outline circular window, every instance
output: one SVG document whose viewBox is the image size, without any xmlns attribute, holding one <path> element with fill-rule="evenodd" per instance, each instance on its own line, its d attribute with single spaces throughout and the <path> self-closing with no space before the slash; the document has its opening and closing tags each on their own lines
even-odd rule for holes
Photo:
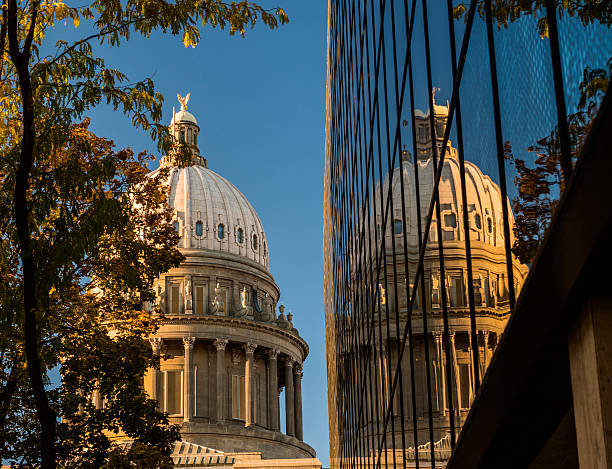
<svg viewBox="0 0 612 469">
<path fill-rule="evenodd" d="M 203 225 L 202 221 L 197 221 L 195 225 L 195 232 L 196 236 L 202 236 L 203 234 Z"/>
<path fill-rule="evenodd" d="M 223 224 L 219 224 L 217 230 L 217 235 L 219 239 L 224 239 L 224 234 L 225 236 L 224 230 L 224 226 Z"/>
<path fill-rule="evenodd" d="M 242 244 L 243 242 L 243 230 L 240 228 L 239 227 L 236 233 L 236 239 L 239 244 Z"/>
<path fill-rule="evenodd" d="M 252 240 L 252 245 L 254 250 L 257 250 L 258 248 L 258 239 L 256 234 L 254 234 Z"/>
</svg>

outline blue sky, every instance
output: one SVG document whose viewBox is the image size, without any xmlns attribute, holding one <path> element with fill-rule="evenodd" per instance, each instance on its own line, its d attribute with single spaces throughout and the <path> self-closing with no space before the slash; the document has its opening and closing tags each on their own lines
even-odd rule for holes
<svg viewBox="0 0 612 469">
<path fill-rule="evenodd" d="M 133 82 L 150 76 L 165 96 L 164 121 L 170 122 L 173 106 L 179 109 L 176 94 L 192 93 L 188 108 L 196 117 L 201 130 L 200 151 L 207 156 L 209 168 L 231 181 L 245 194 L 260 216 L 269 241 L 272 273 L 281 289 L 281 302 L 295 315 L 294 324 L 310 345 L 310 354 L 304 365 L 303 393 L 304 440 L 314 447 L 325 467 L 329 465 L 322 261 L 322 229 L 327 2 L 321 0 L 310 2 L 285 0 L 281 2 L 257 2 L 267 6 L 281 5 L 290 16 L 290 23 L 272 32 L 261 25 L 247 32 L 246 38 L 232 37 L 225 31 L 204 30 L 201 43 L 195 48 L 185 48 L 179 37 L 156 35 L 149 39 L 135 38 L 122 46 L 102 53 L 108 64 L 123 71 Z M 135 151 L 146 149 L 157 155 L 156 146 L 145 133 L 135 130 L 127 118 L 101 107 L 91 114 L 93 130 L 99 135 L 113 139 L 118 147 L 131 147 Z"/>
</svg>

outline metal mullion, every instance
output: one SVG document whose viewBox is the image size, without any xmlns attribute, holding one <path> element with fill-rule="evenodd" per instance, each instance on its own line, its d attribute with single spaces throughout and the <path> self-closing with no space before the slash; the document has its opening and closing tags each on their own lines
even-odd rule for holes
<svg viewBox="0 0 612 469">
<path fill-rule="evenodd" d="M 351 203 L 354 204 L 356 199 L 355 195 L 357 191 L 356 176 L 357 166 L 356 162 L 355 139 L 356 132 L 352 130 L 358 126 L 359 118 L 359 103 L 355 106 L 354 101 L 351 99 L 352 107 L 351 145 L 352 163 L 352 176 L 351 180 L 352 188 L 352 192 Z M 353 309 L 354 318 L 352 331 L 354 340 L 353 350 L 355 351 L 357 376 L 357 388 L 361 387 L 360 383 L 364 374 L 363 367 L 363 362 L 360 358 L 360 320 L 359 308 L 355 309 L 355 305 Z M 357 448 L 361 444 L 362 456 L 364 447 L 363 438 L 359 437 L 362 427 L 363 402 L 362 401 L 363 394 L 358 392 L 358 399 L 359 401 L 357 417 Z M 351 15 L 351 28 L 352 34 L 350 34 L 352 40 L 351 49 L 357 49 L 355 38 L 355 6 L 353 1 Z M 355 207 L 352 205 L 352 214 L 353 220 L 350 233 L 354 233 L 356 213 Z M 353 293 L 353 305 L 356 304 L 355 301 L 356 288 L 351 288 L 351 293 Z M 353 247 L 358 241 L 357 236 L 351 236 Z M 356 256 L 359 259 L 356 247 L 354 248 L 352 257 Z M 358 466 L 363 465 L 364 459 L 360 458 L 361 465 L 358 461 Z M 351 95 L 354 96 L 354 87 L 351 87 Z M 351 281 L 353 277 L 353 269 L 350 270 Z M 359 261 L 354 260 L 354 265 Z M 351 72 L 351 78 L 355 75 Z M 354 71 L 355 67 L 350 68 Z"/>
<path fill-rule="evenodd" d="M 380 30 L 382 49 L 382 60 L 384 100 L 385 118 L 385 133 L 387 149 L 388 171 L 390 177 L 393 166 L 389 164 L 391 159 L 390 151 L 391 145 L 389 132 L 388 89 L 387 83 L 386 62 L 386 49 L 384 19 L 384 14 L 381 12 L 381 32 Z M 385 303 L 385 316 L 387 340 L 387 344 L 385 348 L 386 358 L 388 362 L 387 367 L 386 385 L 388 397 L 388 404 L 391 414 L 394 415 L 394 405 L 393 396 L 390 392 L 391 377 L 390 360 L 390 344 L 391 334 L 390 332 L 389 297 L 388 293 Z M 386 228 L 389 225 L 391 229 L 391 238 L 393 241 L 393 222 L 389 224 L 387 219 L 383 228 L 383 235 L 381 241 L 383 273 L 385 281 L 385 287 L 388 292 L 389 288 L 387 265 Z M 379 170 L 379 178 L 381 185 L 381 214 L 382 212 L 384 191 L 383 189 L 381 140 L 380 129 L 380 111 L 377 117 L 378 148 Z M 391 427 L 393 458 L 393 467 L 396 468 L 395 455 L 395 420 L 392 416 L 391 421 Z M 391 208 L 392 219 L 393 219 L 392 184 L 392 180 L 390 180 L 387 201 Z M 383 10 L 382 5 L 385 0 L 379 0 L 379 4 Z M 382 349 L 384 344 L 380 344 Z"/>
<path fill-rule="evenodd" d="M 551 56 L 553 77 L 555 94 L 559 136 L 560 140 L 560 159 L 563 177 L 567 185 L 572 173 L 571 146 L 567 118 L 567 114 L 563 81 L 562 63 L 561 61 L 558 32 L 556 9 L 556 4 L 555 0 L 546 0 L 546 5 L 548 32 L 551 50 Z"/>
<path fill-rule="evenodd" d="M 366 294 L 365 298 L 367 304 L 364 312 L 366 321 L 366 330 L 362 331 L 364 336 L 367 329 L 367 339 L 363 347 L 367 350 L 365 365 L 367 376 L 367 390 L 370 396 L 368 409 L 370 417 L 366 430 L 370 432 L 370 452 L 375 448 L 374 417 L 375 411 L 372 407 L 375 402 L 373 390 L 372 366 L 370 341 L 371 333 L 370 321 L 373 319 L 373 313 L 372 294 L 367 294 L 372 289 L 371 254 L 371 230 L 367 229 L 367 236 L 368 242 L 366 245 L 365 230 L 362 238 L 360 228 L 360 234 L 359 238 L 362 239 L 362 246 L 367 249 L 364 261 L 366 271 L 364 278 Z M 362 94 L 365 94 L 365 81 L 363 77 L 363 45 L 365 42 L 366 60 L 366 67 L 368 79 L 368 89 L 369 87 L 369 53 L 367 29 L 367 15 L 366 0 L 364 0 L 363 19 L 363 24 L 361 34 L 361 53 L 360 82 Z M 369 205 L 368 198 L 369 190 L 364 191 L 364 176 L 363 159 L 364 149 L 362 146 L 362 139 L 359 138 L 360 168 L 360 179 L 362 191 L 365 201 L 361 202 Z M 363 125 L 363 138 L 364 147 L 367 147 L 366 119 L 365 102 L 365 97 L 361 102 L 364 117 L 362 126 L 359 126 L 359 133 Z M 368 181 L 369 172 L 366 172 L 365 186 L 369 188 Z M 360 216 L 361 226 L 365 228 L 365 221 L 363 216 Z M 376 415 L 376 423 L 378 427 L 378 415 Z M 360 2 L 359 12 L 361 17 L 361 4 Z M 371 459 L 368 454 L 368 464 Z M 368 156 L 366 153 L 366 166 Z M 371 95 L 368 92 L 368 99 Z M 368 277 L 370 280 L 368 284 Z"/>
<path fill-rule="evenodd" d="M 402 212 L 402 235 L 405 246 L 406 242 L 405 209 L 404 191 L 403 184 L 402 152 L 400 126 L 407 65 L 406 61 L 408 57 L 406 55 L 404 60 L 403 75 L 401 94 L 401 99 L 398 83 L 398 70 L 394 4 L 391 1 L 391 16 L 393 47 L 393 53 L 396 117 L 396 130 L 397 148 L 400 153 L 399 164 L 400 188 Z M 397 257 L 395 245 L 394 230 L 392 230 L 392 239 L 394 285 L 395 294 L 396 326 L 397 368 L 400 373 L 399 386 L 400 419 L 402 448 L 403 452 L 402 457 L 402 467 L 406 469 L 406 447 L 405 428 L 404 421 L 405 417 L 404 402 L 404 395 L 401 369 L 402 365 L 402 352 L 400 346 L 400 323 L 399 319 L 400 313 L 398 298 L 397 266 L 396 265 Z M 391 191 L 394 169 L 390 171 L 390 193 Z M 404 268 L 405 278 L 409 267 L 406 261 Z M 394 213 L 393 199 L 391 201 L 391 212 Z M 406 295 L 408 298 L 408 286 L 405 281 Z M 411 35 L 407 39 L 407 49 L 409 41 L 411 43 Z M 405 260 L 407 260 L 407 250 L 404 250 Z M 393 400 L 395 388 L 394 387 L 391 397 Z M 390 168 L 395 168 L 394 164 L 390 164 Z M 408 17 L 406 10 L 405 18 L 407 21 Z M 411 317 L 407 319 L 411 322 Z"/>
<path fill-rule="evenodd" d="M 440 273 L 440 288 L 442 296 L 442 305 L 445 349 L 445 353 L 447 361 L 446 370 L 447 380 L 447 388 L 450 394 L 451 388 L 450 331 L 449 327 L 446 291 L 444 253 L 442 234 L 442 223 L 439 196 L 439 186 L 434 188 L 433 197 L 435 200 L 435 206 L 437 222 L 438 254 Z M 425 45 L 426 55 L 427 80 L 429 90 L 433 89 L 431 66 L 429 35 L 428 29 L 427 0 L 422 0 Z M 435 123 L 435 113 L 434 108 L 433 95 L 429 93 L 429 101 L 430 113 L 429 117 L 430 125 L 430 131 L 434 173 L 437 173 L 437 145 Z M 451 427 L 451 448 L 454 448 L 456 441 L 454 418 Z M 429 349 L 429 334 L 427 330 L 426 348 Z M 443 171 L 443 160 L 440 164 L 440 171 Z M 460 405 L 459 404 L 457 410 L 459 414 Z M 432 455 L 433 453 L 433 441 L 432 443 Z M 431 395 L 428 400 L 431 402 Z M 459 379 L 457 375 L 454 379 Z"/>
<path fill-rule="evenodd" d="M 375 96 L 374 111 L 370 118 L 375 118 L 378 125 L 377 139 L 378 153 L 379 173 L 381 172 L 380 165 L 380 138 L 379 109 L 380 103 L 378 99 L 379 82 L 380 58 L 382 51 L 382 34 L 379 34 L 375 63 Z M 378 335 L 380 339 L 379 348 L 381 363 L 383 358 L 383 340 L 381 310 L 381 299 L 379 290 L 380 278 L 380 260 L 383 254 L 379 250 L 378 244 L 376 241 L 375 246 L 377 273 L 376 291 L 378 319 Z M 382 439 L 383 445 L 379 445 L 379 453 L 377 457 L 376 467 L 380 467 L 380 462 L 381 458 L 380 451 L 381 446 L 384 446 L 385 466 L 388 463 L 386 433 L 384 426 L 381 434 L 380 429 L 380 424 L 378 424 L 379 434 L 379 440 Z M 373 206 L 376 234 L 378 234 L 378 221 L 376 215 L 376 192 L 374 192 Z M 382 394 L 382 370 L 379 370 L 379 365 L 378 360 L 374 359 L 376 375 L 380 374 L 381 379 L 376 381 L 381 383 L 381 392 Z M 376 36 L 374 22 L 372 22 L 372 43 L 376 44 Z M 385 415 L 385 395 L 381 394 L 382 406 L 381 409 Z M 373 138 L 371 138 L 369 152 L 373 157 Z M 384 19 L 384 10 L 381 9 L 380 13 L 381 17 L 381 30 Z M 371 2 L 371 8 L 372 18 L 374 18 L 374 2 Z M 374 166 L 372 164 L 372 179 L 375 185 Z M 372 120 L 370 129 L 373 136 L 373 130 L 374 120 Z M 385 239 L 381 238 L 381 251 Z M 381 231 L 385 221 L 381 219 Z M 383 183 L 379 177 L 379 184 Z M 376 351 L 376 344 L 374 344 L 374 350 Z M 376 352 L 373 357 L 376 358 Z"/>
<path fill-rule="evenodd" d="M 480 386 L 480 359 L 478 341 L 478 335 L 475 311 L 475 303 L 473 285 L 473 271 L 471 251 L 471 246 L 469 222 L 466 185 L 465 172 L 465 163 L 463 142 L 462 123 L 460 100 L 460 89 L 457 90 L 456 121 L 458 152 L 458 156 L 460 169 L 460 181 L 463 210 L 464 241 L 465 245 L 467 274 L 468 280 L 467 284 L 470 319 L 472 354 L 474 374 L 474 393 L 477 392 Z M 457 74 L 455 37 L 452 0 L 447 0 L 447 8 L 449 27 L 449 34 L 451 54 L 451 63 L 453 80 L 455 80 Z"/>
<path fill-rule="evenodd" d="M 448 125 L 444 135 L 442 152 L 440 159 L 442 165 L 445 156 L 445 151 L 449 136 L 450 127 L 452 123 L 455 106 L 456 96 L 456 91 L 460 85 L 472 28 L 477 2 L 472 2 L 468 12 L 465 31 L 458 63 L 457 77 L 454 81 L 453 89 L 449 109 Z M 425 242 L 421 243 L 421 247 L 419 251 L 419 256 L 414 280 L 416 289 L 422 276 L 424 267 L 424 258 L 427 240 L 434 208 L 434 200 L 432 196 L 429 206 L 425 234 Z M 434 182 L 433 186 L 435 191 L 439 186 L 442 166 L 441 165 L 434 177 Z M 405 347 L 405 343 L 407 339 L 408 328 L 406 327 L 403 334 L 402 341 L 402 348 Z M 409 307 L 409 314 L 411 314 L 416 297 L 416 295 L 412 295 Z M 396 373 L 394 380 L 393 386 L 395 386 L 398 378 Z"/>
<path fill-rule="evenodd" d="M 350 87 L 349 83 L 350 67 L 349 51 L 350 43 L 349 38 L 351 34 L 347 31 L 346 4 L 346 0 L 343 4 L 343 73 L 344 71 L 343 81 L 344 85 L 343 90 L 345 97 L 342 103 L 343 131 L 344 144 L 342 150 L 342 163 L 343 185 L 342 196 L 343 216 L 342 233 L 344 249 L 344 256 L 341 261 L 343 265 L 344 274 L 341 285 L 346 285 L 347 279 L 347 271 L 350 279 L 350 267 L 348 264 L 350 245 L 350 237 L 346 232 L 348 221 L 347 222 L 348 200 L 346 196 L 348 175 L 347 160 L 348 161 L 346 140 L 350 137 L 350 125 L 348 105 L 351 99 L 347 99 L 350 95 Z M 351 430 L 350 435 L 352 441 L 347 441 L 347 445 L 346 450 L 349 455 L 349 461 L 353 459 L 355 452 L 355 447 L 354 435 L 357 406 L 355 400 L 354 384 L 352 380 L 349 387 L 347 411 L 349 426 Z M 350 351 L 353 347 L 351 330 L 352 316 L 352 310 L 349 317 L 349 309 L 348 304 L 346 308 L 347 314 L 345 336 L 345 340 L 348 346 L 344 356 L 347 361 L 347 371 L 352 377 L 354 368 L 354 358 Z M 346 288 L 342 291 L 346 296 Z"/>
<path fill-rule="evenodd" d="M 487 33 L 489 57 L 493 104 L 498 167 L 500 182 L 500 188 L 502 195 L 502 208 L 504 231 L 504 241 L 506 253 L 506 260 L 508 279 L 508 286 L 510 306 L 511 312 L 514 308 L 515 298 L 514 279 L 512 261 L 512 255 L 510 243 L 510 237 L 509 216 L 505 167 L 501 119 L 497 73 L 491 11 L 491 0 L 485 0 L 485 16 Z"/>
<path fill-rule="evenodd" d="M 418 430 L 416 402 L 416 392 L 414 358 L 414 340 L 412 326 L 412 310 L 408 307 L 407 314 L 407 320 L 406 327 L 408 332 L 409 344 L 409 353 L 411 388 L 411 399 L 413 430 L 413 436 L 415 452 L 415 463 L 416 469 L 419 469 L 418 440 Z M 410 14 L 410 21 L 408 21 L 408 5 L 407 0 L 404 0 L 404 18 L 407 38 L 402 85 L 404 89 L 407 70 L 410 66 L 409 84 L 410 88 L 410 95 L 413 120 L 414 125 L 414 114 L 412 68 L 412 58 L 411 54 L 412 36 L 416 7 L 416 0 L 412 0 L 412 6 Z M 404 227 L 403 238 L 404 260 L 405 266 L 404 270 L 407 296 L 408 299 L 415 293 L 410 289 L 408 280 L 410 269 L 408 256 L 407 233 L 405 227 L 406 214 L 405 199 L 405 191 L 403 177 L 403 161 L 400 155 L 399 169 L 400 171 L 400 187 L 402 203 L 402 222 Z M 398 362 L 401 365 L 404 349 L 399 338 L 399 325 L 398 327 Z M 421 238 L 420 227 L 420 215 L 418 216 L 419 232 L 419 242 Z M 432 461 L 432 467 L 435 467 L 435 461 Z M 405 452 L 404 454 L 404 465 L 405 463 Z M 413 145 L 416 147 L 416 140 Z"/>
</svg>

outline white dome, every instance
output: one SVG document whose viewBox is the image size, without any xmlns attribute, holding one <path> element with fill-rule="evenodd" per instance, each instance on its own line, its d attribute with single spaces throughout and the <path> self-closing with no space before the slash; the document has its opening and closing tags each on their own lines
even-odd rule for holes
<svg viewBox="0 0 612 469">
<path fill-rule="evenodd" d="M 181 168 L 177 167 L 172 169 L 167 183 L 170 189 L 168 203 L 174 213 L 174 219 L 180 234 L 179 248 L 188 249 L 219 251 L 244 257 L 259 264 L 269 270 L 269 255 L 267 241 L 262 224 L 256 212 L 242 193 L 231 183 L 216 173 L 200 164 Z"/>
<path fill-rule="evenodd" d="M 470 239 L 483 242 L 491 246 L 504 248 L 502 205 L 502 198 L 500 188 L 474 164 L 466 161 L 466 191 L 470 229 Z M 446 157 L 444 163 L 439 190 L 440 205 L 444 240 L 448 241 L 464 239 L 461 187 L 459 162 L 451 157 Z M 403 164 L 403 178 L 406 213 L 406 227 L 409 245 L 418 245 L 418 231 L 414 167 L 412 162 L 405 160 Z M 422 220 L 425 221 L 433 190 L 433 160 L 429 158 L 418 162 L 421 210 Z M 396 168 L 393 172 L 392 188 L 394 213 L 392 222 L 388 222 L 387 227 L 402 219 L 400 169 Z M 429 242 L 437 241 L 437 226 L 432 222 L 429 238 Z M 388 176 L 382 187 L 383 199 L 386 203 L 388 191 Z M 380 207 L 380 196 L 377 196 L 377 223 L 381 224 Z M 508 203 L 510 218 L 510 231 L 512 236 L 513 217 L 511 209 Z M 386 236 L 391 236 L 389 227 Z M 432 217 L 436 218 L 435 210 Z"/>
<path fill-rule="evenodd" d="M 189 122 L 197 125 L 197 122 L 195 116 L 186 110 L 181 109 L 173 115 L 170 125 L 172 125 L 176 123 L 185 122 Z"/>
</svg>

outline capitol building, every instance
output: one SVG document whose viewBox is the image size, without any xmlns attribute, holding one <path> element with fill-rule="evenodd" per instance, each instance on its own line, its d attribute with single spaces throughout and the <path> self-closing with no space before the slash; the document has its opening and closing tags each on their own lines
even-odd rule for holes
<svg viewBox="0 0 612 469">
<path fill-rule="evenodd" d="M 167 181 L 169 206 L 174 214 L 173 224 L 180 236 L 178 247 L 185 258 L 181 264 L 160 277 L 155 284 L 156 306 L 164 316 L 163 324 L 150 340 L 154 353 L 160 356 L 160 369 L 150 369 L 145 378 L 144 387 L 148 394 L 159 402 L 160 410 L 169 414 L 171 424 L 180 424 L 182 441 L 176 443 L 172 455 L 175 467 L 230 467 L 321 468 L 314 449 L 303 440 L 302 397 L 303 362 L 308 355 L 308 345 L 293 324 L 291 315 L 278 303 L 280 290 L 270 271 L 268 241 L 262 224 L 254 208 L 236 186 L 209 168 L 199 149 L 199 128 L 195 116 L 187 110 L 188 95 L 181 100 L 181 110 L 173 114 L 170 131 L 178 141 L 187 145 L 192 155 L 190 164 L 174 165 L 170 156 L 162 158 L 160 166 L 172 166 Z M 280 411 L 280 393 L 284 390 L 284 416 Z M 281 432 L 281 420 L 286 431 Z"/>
</svg>

